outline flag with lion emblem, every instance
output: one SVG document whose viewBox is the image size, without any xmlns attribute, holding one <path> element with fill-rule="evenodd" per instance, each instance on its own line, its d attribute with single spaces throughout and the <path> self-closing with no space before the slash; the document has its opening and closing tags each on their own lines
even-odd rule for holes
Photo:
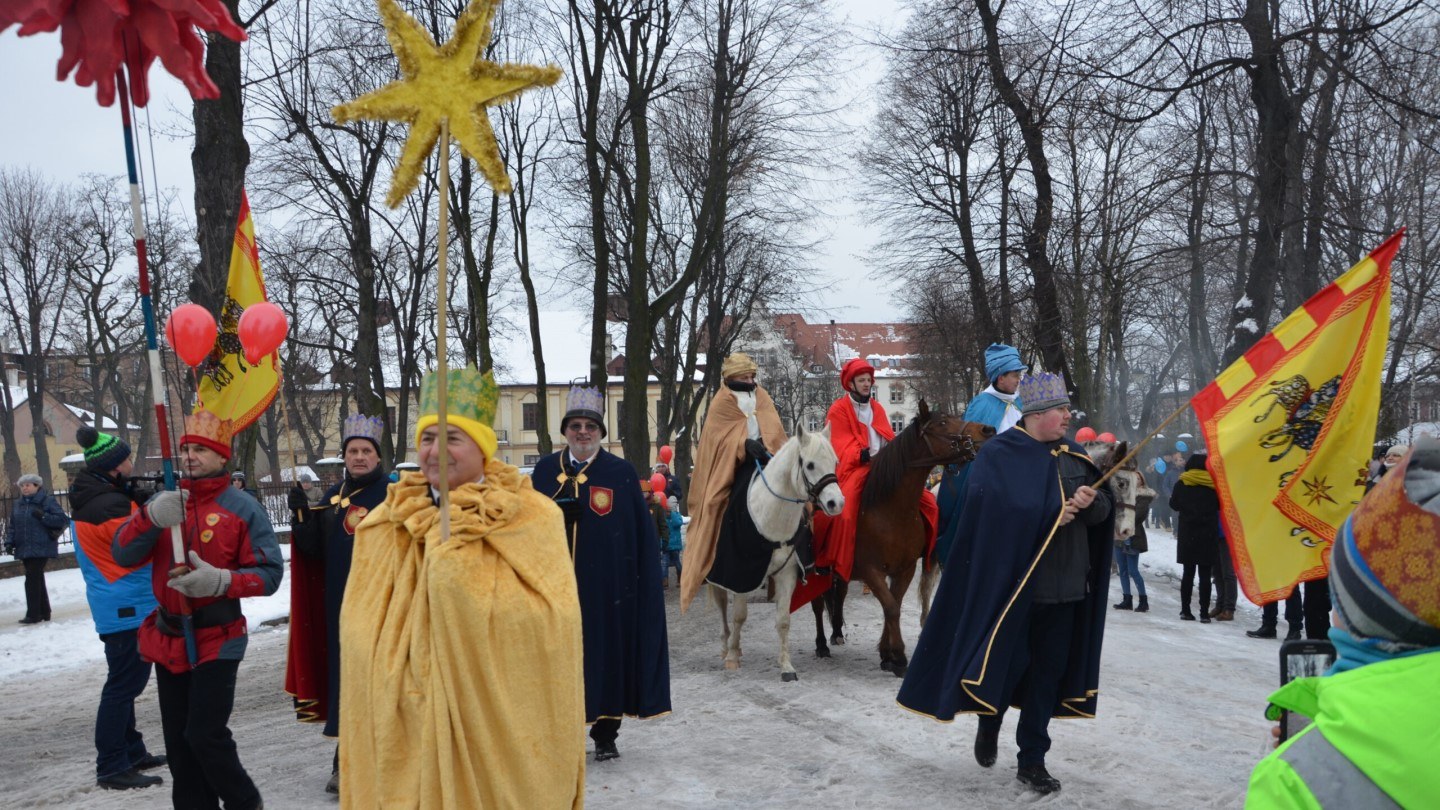
<svg viewBox="0 0 1440 810">
<path fill-rule="evenodd" d="M 1249 599 L 1262 605 L 1287 596 L 1296 583 L 1326 576 L 1329 549 L 1338 529 L 1362 496 L 1378 418 L 1381 380 L 1390 322 L 1390 264 L 1399 247 L 1404 231 L 1396 234 L 1286 318 L 1192 400 L 1210 453 L 1208 465 L 1219 495 L 1222 516 L 1240 584 Z"/>
</svg>

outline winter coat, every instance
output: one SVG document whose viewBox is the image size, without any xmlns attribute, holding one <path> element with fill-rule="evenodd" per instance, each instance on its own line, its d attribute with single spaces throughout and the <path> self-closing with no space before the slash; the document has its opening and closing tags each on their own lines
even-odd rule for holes
<svg viewBox="0 0 1440 810">
<path fill-rule="evenodd" d="M 78 475 L 70 492 L 76 536 L 76 557 L 86 585 L 86 594 L 97 632 L 102 635 L 136 629 L 157 606 L 151 585 L 151 566 L 147 561 L 131 568 L 115 562 L 112 552 L 112 538 L 136 508 L 133 500 L 116 479 L 87 469 Z"/>
<path fill-rule="evenodd" d="M 23 495 L 16 500 L 9 522 L 5 543 L 6 547 L 11 548 L 16 559 L 42 558 L 53 558 L 58 556 L 58 541 L 52 538 L 49 530 L 64 528 L 68 524 L 69 519 L 54 498 L 41 488 L 33 495 Z"/>
<path fill-rule="evenodd" d="M 1440 757 L 1440 737 L 1435 730 L 1440 721 L 1440 704 L 1429 698 L 1440 679 L 1440 650 L 1366 665 L 1326 677 L 1296 679 L 1270 696 L 1271 704 L 1313 717 L 1315 722 L 1262 760 L 1252 773 L 1246 798 L 1246 808 L 1389 807 L 1435 807 L 1440 799 L 1440 773 L 1433 766 Z"/>
<path fill-rule="evenodd" d="M 668 513 L 668 541 L 665 547 L 667 551 L 679 552 L 683 550 L 683 528 L 684 522 L 677 505 L 672 507 Z"/>
<path fill-rule="evenodd" d="M 153 526 L 145 509 L 138 510 L 118 530 L 111 545 L 115 561 L 123 566 L 152 562 L 152 589 L 162 610 L 178 615 L 187 604 L 196 612 L 225 600 L 274 594 L 284 574 L 284 562 L 275 532 L 264 509 L 254 498 L 229 486 L 228 477 L 183 479 L 179 486 L 191 492 L 181 529 L 185 547 L 215 567 L 231 570 L 230 588 L 222 597 L 189 599 L 167 585 L 169 570 L 176 565 L 169 530 Z M 247 623 L 243 615 L 232 621 L 196 628 L 197 663 L 242 659 L 247 645 Z M 157 615 L 153 612 L 139 628 L 141 658 L 163 666 L 172 673 L 183 674 L 190 669 L 184 638 L 163 633 L 157 625 Z"/>
<path fill-rule="evenodd" d="M 1177 512 L 1177 563 L 1191 565 L 1215 565 L 1219 563 L 1220 536 L 1219 505 L 1217 492 L 1213 488 L 1177 482 L 1169 499 L 1169 506 Z"/>
</svg>

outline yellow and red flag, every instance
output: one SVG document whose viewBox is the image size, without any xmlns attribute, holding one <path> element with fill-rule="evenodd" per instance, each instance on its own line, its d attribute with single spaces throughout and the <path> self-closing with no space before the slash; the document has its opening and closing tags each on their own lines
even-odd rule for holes
<svg viewBox="0 0 1440 810">
<path fill-rule="evenodd" d="M 1390 265 L 1404 234 L 1400 231 L 1291 314 L 1191 400 L 1210 452 L 1208 466 L 1214 479 L 1240 585 L 1251 600 L 1262 604 L 1286 597 L 1296 583 L 1320 578 L 1328 573 L 1328 552 L 1337 530 L 1362 497 L 1379 412 L 1380 386 L 1390 322 Z"/>
<path fill-rule="evenodd" d="M 202 366 L 199 387 L 199 405 L 223 419 L 231 419 L 236 433 L 254 422 L 273 400 L 278 388 L 278 358 L 274 353 L 262 359 L 258 366 L 251 366 L 246 360 L 237 332 L 239 318 L 247 306 L 268 300 L 256 246 L 254 224 L 247 196 L 242 190 L 241 208 L 233 245 L 225 298 L 222 308 L 217 339 L 210 355 Z"/>
</svg>

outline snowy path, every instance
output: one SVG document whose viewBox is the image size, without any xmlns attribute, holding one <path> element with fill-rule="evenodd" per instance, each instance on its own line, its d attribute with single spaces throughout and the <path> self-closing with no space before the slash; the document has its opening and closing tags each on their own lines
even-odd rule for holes
<svg viewBox="0 0 1440 810">
<path fill-rule="evenodd" d="M 970 755 L 975 721 L 964 717 L 949 725 L 912 715 L 894 704 L 898 680 L 879 669 L 875 647 L 881 620 L 878 604 L 855 587 L 847 604 L 849 643 L 827 660 L 813 657 L 813 621 L 808 611 L 795 614 L 791 642 L 801 681 L 786 685 L 779 680 L 772 606 L 754 603 L 744 637 L 745 669 L 730 674 L 719 667 L 718 617 L 700 601 L 682 618 L 669 589 L 674 714 L 651 721 L 625 721 L 619 740 L 621 759 L 587 767 L 587 805 L 594 808 L 861 807 L 1004 807 L 1035 804 L 1059 808 L 1235 807 L 1241 803 L 1250 768 L 1261 755 L 1268 729 L 1259 712 L 1277 677 L 1277 644 L 1247 639 L 1242 631 L 1258 623 L 1258 610 L 1242 600 L 1243 619 L 1207 625 L 1179 621 L 1172 537 L 1156 531 L 1145 561 L 1153 610 L 1147 614 L 1109 613 L 1097 720 L 1053 722 L 1049 770 L 1065 784 L 1062 793 L 1041 800 L 1014 782 L 1013 716 L 1007 720 L 996 768 L 980 769 Z M 19 579 L 0 581 L 0 741 L 8 766 L 0 771 L 0 805 L 7 807 L 168 808 L 168 789 L 112 793 L 93 788 L 93 710 L 104 675 L 103 653 L 89 620 L 78 570 L 48 574 L 56 621 L 27 628 L 14 623 L 24 612 Z M 261 604 L 246 603 L 254 631 L 231 722 L 243 759 L 271 808 L 332 808 L 338 803 L 322 792 L 333 750 L 316 726 L 296 724 L 282 689 L 286 630 L 258 626 L 259 620 L 287 613 L 286 589 Z M 137 704 L 141 729 L 157 750 L 162 747 L 153 683 Z M 903 627 L 910 649 L 918 633 L 918 609 L 913 594 L 907 601 Z"/>
</svg>

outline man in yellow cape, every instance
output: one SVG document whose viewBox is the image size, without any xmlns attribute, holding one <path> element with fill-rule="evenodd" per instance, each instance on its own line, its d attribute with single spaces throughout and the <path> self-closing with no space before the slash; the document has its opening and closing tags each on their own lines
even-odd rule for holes
<svg viewBox="0 0 1440 810">
<path fill-rule="evenodd" d="M 698 592 L 714 562 L 722 519 L 728 504 L 737 466 L 746 456 L 746 440 L 753 439 L 762 442 L 769 453 L 776 453 L 787 439 L 782 424 L 771 396 L 755 382 L 758 366 L 747 354 L 737 352 L 729 356 L 722 365 L 723 385 L 710 402 L 702 429 L 688 503 L 692 518 L 686 537 L 681 578 L 680 604 L 683 611 Z"/>
<path fill-rule="evenodd" d="M 470 367 L 449 372 L 448 436 L 438 438 L 435 373 L 423 380 L 416 443 L 420 472 L 407 471 L 357 529 L 352 570 L 341 614 L 341 806 L 347 808 L 437 808 L 582 807 L 585 765 L 581 619 L 575 576 L 569 562 L 561 511 L 512 466 L 495 459 L 497 439 L 491 426 L 499 394 L 492 377 Z M 448 452 L 450 533 L 443 537 L 437 500 L 440 452 Z"/>
</svg>

